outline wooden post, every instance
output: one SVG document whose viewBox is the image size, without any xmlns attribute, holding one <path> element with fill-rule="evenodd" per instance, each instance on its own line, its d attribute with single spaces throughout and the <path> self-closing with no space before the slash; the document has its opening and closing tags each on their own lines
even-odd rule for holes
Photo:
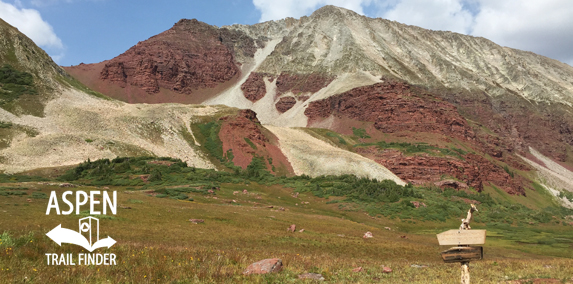
<svg viewBox="0 0 573 284">
<path fill-rule="evenodd" d="M 460 230 L 471 230 L 470 223 L 472 219 L 474 211 L 478 211 L 476 206 L 472 203 L 471 206 L 467 213 L 467 217 L 464 219 L 462 219 L 462 223 L 460 226 Z M 470 284 L 469 262 L 470 261 L 465 261 L 467 262 L 461 262 L 461 284 Z"/>
<path fill-rule="evenodd" d="M 470 284 L 470 280 L 469 265 L 469 261 L 467 262 L 462 262 L 461 265 L 461 284 Z"/>
<path fill-rule="evenodd" d="M 474 210 L 475 211 L 478 211 L 476 206 L 473 204 L 471 204 L 471 206 L 467 213 L 467 217 L 466 218 L 461 220 L 462 222 L 462 224 L 460 226 L 460 230 L 471 230 L 471 228 L 469 225 L 472 219 Z"/>
<path fill-rule="evenodd" d="M 478 260 L 483 258 L 483 247 L 479 246 L 469 246 L 472 245 L 478 245 L 485 244 L 486 230 L 471 230 L 470 223 L 473 217 L 473 213 L 478 211 L 475 205 L 471 203 L 471 206 L 467 213 L 467 217 L 463 219 L 459 229 L 446 231 L 439 234 L 437 234 L 439 245 L 456 245 L 446 250 L 441 252 L 442 259 L 446 263 L 457 262 L 461 262 L 461 284 L 470 284 L 470 279 L 469 266 L 470 260 Z"/>
</svg>

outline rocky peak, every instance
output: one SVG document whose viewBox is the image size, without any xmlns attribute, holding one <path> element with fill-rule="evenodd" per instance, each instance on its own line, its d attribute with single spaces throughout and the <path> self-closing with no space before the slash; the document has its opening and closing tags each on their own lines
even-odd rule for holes
<svg viewBox="0 0 573 284">
<path fill-rule="evenodd" d="M 322 17 L 337 17 L 342 18 L 347 16 L 348 15 L 359 15 L 353 11 L 343 8 L 332 5 L 326 5 L 322 7 L 313 12 L 310 17 L 314 19 L 318 19 Z"/>
</svg>

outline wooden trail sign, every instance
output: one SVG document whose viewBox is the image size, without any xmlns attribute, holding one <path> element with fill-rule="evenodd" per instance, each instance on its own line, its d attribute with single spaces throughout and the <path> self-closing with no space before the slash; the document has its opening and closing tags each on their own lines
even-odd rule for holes
<svg viewBox="0 0 573 284">
<path fill-rule="evenodd" d="M 448 230 L 450 231 L 443 232 L 437 235 L 439 245 L 478 245 L 485 244 L 486 230 Z"/>
<path fill-rule="evenodd" d="M 471 230 L 470 223 L 473 217 L 473 213 L 478 211 L 475 205 L 471 203 L 471 206 L 467 213 L 467 217 L 461 220 L 462 222 L 458 230 L 451 230 L 437 234 L 439 245 L 454 245 L 457 247 L 453 247 L 445 251 L 441 252 L 442 259 L 447 263 L 457 262 L 461 262 L 461 284 L 470 284 L 469 261 L 474 260 L 483 259 L 483 247 L 471 247 L 468 245 L 478 245 L 485 244 L 486 230 Z"/>
<path fill-rule="evenodd" d="M 445 263 L 462 262 L 468 262 L 472 260 L 479 260 L 483 258 L 483 247 L 479 246 L 480 247 L 454 247 L 442 252 L 441 253 L 442 258 Z"/>
</svg>

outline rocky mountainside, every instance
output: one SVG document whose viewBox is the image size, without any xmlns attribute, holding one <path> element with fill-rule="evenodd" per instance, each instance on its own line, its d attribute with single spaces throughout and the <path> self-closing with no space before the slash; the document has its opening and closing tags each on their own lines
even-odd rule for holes
<svg viewBox="0 0 573 284">
<path fill-rule="evenodd" d="M 252 165 L 278 175 L 294 175 L 293 164 L 300 164 L 303 157 L 287 156 L 279 143 L 279 138 L 260 123 L 255 112 L 224 106 L 211 106 L 176 104 L 130 104 L 112 99 L 89 89 L 71 77 L 30 40 L 14 28 L 4 22 L 0 22 L 0 41 L 3 45 L 0 55 L 0 105 L 0 173 L 15 173 L 36 169 L 74 165 L 90 159 L 114 158 L 118 156 L 151 156 L 180 158 L 190 166 L 230 171 L 245 170 Z M 144 44 L 124 56 L 101 65 L 106 80 L 123 77 L 125 81 L 113 81 L 135 88 L 144 88 L 146 92 L 161 93 L 165 85 L 171 82 L 182 88 L 176 90 L 196 95 L 194 87 L 208 88 L 239 76 L 238 68 L 253 60 L 255 48 L 259 43 L 253 40 L 245 44 L 241 33 L 230 30 L 225 34 L 203 23 L 183 20 L 176 25 L 176 30 L 161 35 L 176 42 L 157 39 L 157 43 Z M 359 155 L 350 153 L 345 162 L 359 160 L 356 167 L 342 169 L 340 173 L 383 179 L 392 179 L 401 184 L 401 180 L 384 167 Z M 150 63 L 134 64 L 132 60 L 142 60 L 155 52 L 161 52 L 158 57 L 166 60 L 160 69 Z M 176 40 L 179 33 L 196 39 L 192 49 L 204 52 L 201 56 L 189 55 L 188 45 Z M 325 172 L 324 167 L 333 165 L 318 164 L 303 173 L 314 177 Z M 193 64 L 209 67 L 211 71 L 200 72 L 184 67 Z M 219 62 L 214 61 L 218 56 L 227 58 Z M 227 59 L 239 60 L 227 64 Z M 158 50 L 156 44 L 163 45 Z"/>
<path fill-rule="evenodd" d="M 89 90 L 60 72 L 64 82 L 76 88 L 58 87 L 57 95 L 45 103 L 44 120 L 31 122 L 9 110 L 5 120 L 34 129 L 41 134 L 36 137 L 8 138 L 2 156 L 13 165 L 4 169 L 14 171 L 30 168 L 43 154 L 27 162 L 31 141 L 48 141 L 63 148 L 70 147 L 68 141 L 77 141 L 69 153 L 85 153 L 76 159 L 69 157 L 51 160 L 41 166 L 69 164 L 88 158 L 94 150 L 110 150 L 103 157 L 118 155 L 164 155 L 182 158 L 190 164 L 227 170 L 245 169 L 252 163 L 260 163 L 274 174 L 355 174 L 379 179 L 390 178 L 401 184 L 407 182 L 490 192 L 501 189 L 507 193 L 526 196 L 540 182 L 556 195 L 563 190 L 573 190 L 567 181 L 573 180 L 571 148 L 573 144 L 573 67 L 532 53 L 499 46 L 489 40 L 448 32 L 431 31 L 382 19 L 371 19 L 342 8 L 326 5 L 308 17 L 218 28 L 195 20 L 181 20 L 170 29 L 136 45 L 117 57 L 97 64 L 84 64 L 63 68 L 84 84 L 108 96 L 130 103 L 202 103 L 204 107 L 171 104 L 149 105 L 128 104 L 92 97 L 83 101 Z M 77 122 L 85 112 L 101 123 L 95 128 Z"/>
<path fill-rule="evenodd" d="M 66 67 L 68 71 L 90 87 L 114 97 L 130 102 L 185 102 L 226 105 L 255 110 L 263 123 L 285 126 L 308 126 L 308 119 L 304 114 L 309 102 L 347 91 L 353 88 L 377 83 L 387 79 L 396 79 L 432 90 L 437 95 L 456 106 L 463 116 L 488 128 L 499 136 L 504 148 L 525 152 L 531 146 L 563 162 L 568 161 L 568 147 L 573 141 L 571 116 L 567 115 L 573 103 L 573 66 L 531 53 L 500 46 L 488 40 L 449 32 L 433 31 L 382 19 L 371 19 L 342 8 L 326 5 L 308 17 L 267 22 L 253 25 L 237 25 L 219 28 L 192 20 L 181 20 L 169 30 L 140 43 L 114 59 L 97 64 Z"/>
<path fill-rule="evenodd" d="M 340 140 L 378 146 L 350 147 L 342 143 L 337 146 L 366 157 L 390 169 L 404 180 L 416 183 L 436 183 L 449 178 L 460 181 L 455 187 L 467 185 L 481 190 L 485 186 L 496 185 L 513 194 L 526 194 L 532 170 L 530 148 L 566 167 L 573 164 L 573 158 L 570 154 L 573 143 L 573 66 L 535 54 L 500 46 L 488 40 L 449 32 L 433 31 L 382 19 L 372 19 L 338 7 L 325 6 L 308 17 L 297 19 L 290 18 L 251 25 L 236 25 L 219 28 L 193 20 L 181 20 L 169 30 L 140 43 L 113 59 L 102 63 L 67 67 L 68 71 L 89 86 L 114 97 L 130 102 L 190 102 L 211 105 L 221 104 L 255 111 L 262 124 L 284 127 L 317 127 L 335 131 L 320 139 L 327 140 L 340 134 Z M 411 143 L 430 143 L 434 150 L 414 156 L 387 146 L 406 142 Z M 282 141 L 284 146 L 297 153 L 286 157 L 302 157 L 303 150 L 291 146 L 297 143 Z M 466 149 L 459 155 L 434 155 L 446 149 Z M 308 166 L 298 166 L 291 160 L 295 173 Z M 272 132 L 278 135 L 289 131 L 279 128 Z M 364 135 L 354 135 L 357 129 L 364 130 Z M 524 173 L 515 179 L 514 172 Z"/>
</svg>

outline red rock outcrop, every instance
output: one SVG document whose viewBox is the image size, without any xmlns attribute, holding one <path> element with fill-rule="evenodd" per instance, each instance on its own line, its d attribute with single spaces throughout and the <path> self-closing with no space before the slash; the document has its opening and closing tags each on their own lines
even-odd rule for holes
<svg viewBox="0 0 573 284">
<path fill-rule="evenodd" d="M 239 76 L 241 62 L 248 58 L 252 58 L 258 47 L 263 47 L 264 43 L 260 40 L 254 40 L 241 31 L 219 28 L 194 20 L 184 20 L 179 21 L 170 29 L 139 43 L 115 58 L 100 63 L 75 66 L 64 68 L 76 78 L 89 87 L 112 97 L 132 103 L 163 103 L 167 102 L 200 103 L 229 87 Z"/>
<path fill-rule="evenodd" d="M 262 127 L 254 111 L 247 109 L 241 111 L 236 115 L 221 118 L 222 122 L 219 137 L 222 142 L 223 154 L 230 150 L 234 153 L 232 162 L 236 165 L 244 169 L 249 165 L 254 156 L 263 157 L 268 170 L 275 173 L 282 170 L 282 174 L 291 174 L 294 172 L 288 160 L 277 145 L 277 139 L 273 134 Z"/>
<path fill-rule="evenodd" d="M 330 75 L 313 73 L 309 74 L 292 74 L 283 72 L 279 76 L 276 81 L 277 91 L 277 95 L 281 95 L 290 91 L 297 96 L 300 93 L 315 93 L 327 86 L 333 81 L 335 77 Z"/>
<path fill-rule="evenodd" d="M 247 80 L 241 85 L 241 89 L 245 97 L 251 101 L 255 102 L 263 98 L 266 93 L 266 88 L 265 83 L 263 79 L 266 74 L 262 73 L 252 72 L 249 76 Z"/>
<path fill-rule="evenodd" d="M 295 98 L 290 96 L 285 96 L 287 97 L 281 97 L 277 103 L 275 105 L 276 109 L 281 113 L 283 113 L 287 111 L 293 107 L 296 103 L 297 102 Z"/>
<path fill-rule="evenodd" d="M 181 20 L 168 30 L 134 46 L 121 55 L 109 61 L 103 68 L 100 75 L 101 79 L 140 87 L 149 93 L 157 93 L 161 87 L 182 93 L 189 94 L 199 88 L 213 88 L 218 84 L 229 80 L 238 74 L 239 70 L 233 56 L 233 50 L 223 43 L 222 34 L 217 28 L 200 22 L 196 20 Z"/>
<path fill-rule="evenodd" d="M 309 124 L 328 117 L 332 115 L 362 121 L 372 121 L 376 129 L 389 133 L 405 131 L 439 133 L 447 136 L 459 138 L 463 140 L 475 140 L 475 134 L 464 118 L 458 113 L 456 107 L 449 103 L 438 98 L 429 95 L 425 98 L 410 91 L 410 86 L 404 83 L 390 82 L 392 83 L 380 83 L 368 86 L 356 88 L 341 94 L 318 101 L 311 102 L 305 111 L 305 115 L 309 118 Z"/>
<path fill-rule="evenodd" d="M 526 156 L 529 145 L 547 156 L 559 161 L 565 161 L 567 157 L 567 145 L 573 145 L 573 119 L 567 106 L 556 104 L 549 105 L 542 103 L 533 104 L 520 96 L 511 94 L 491 97 L 486 94 L 467 93 L 467 91 L 456 92 L 440 90 L 431 91 L 456 106 L 460 112 L 467 118 L 477 122 L 482 126 L 492 131 L 498 137 L 494 137 L 489 133 L 477 133 L 481 136 L 489 136 L 490 148 L 487 153 L 493 156 L 498 156 L 505 152 L 512 153 L 516 152 Z M 489 138 L 480 137 L 481 141 Z"/>
<path fill-rule="evenodd" d="M 513 178 L 502 168 L 479 155 L 470 153 L 464 155 L 462 160 L 451 157 L 436 157 L 425 154 L 419 155 L 407 156 L 398 150 L 390 149 L 379 149 L 374 146 L 366 148 L 359 148 L 358 153 L 370 158 L 383 165 L 403 180 L 415 184 L 426 184 L 439 182 L 444 175 L 454 177 L 481 192 L 484 186 L 487 182 L 491 183 L 501 188 L 510 194 L 526 195 L 523 187 L 521 178 L 517 177 Z"/>
</svg>

